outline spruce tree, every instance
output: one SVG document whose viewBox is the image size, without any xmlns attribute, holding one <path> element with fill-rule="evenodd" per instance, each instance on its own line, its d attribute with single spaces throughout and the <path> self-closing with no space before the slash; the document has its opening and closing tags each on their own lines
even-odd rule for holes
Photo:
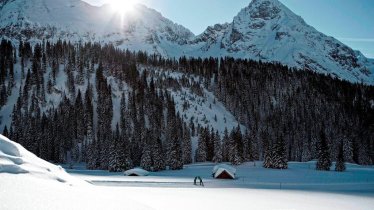
<svg viewBox="0 0 374 210">
<path fill-rule="evenodd" d="M 207 152 L 206 140 L 205 142 L 206 136 L 205 129 L 203 129 L 203 130 L 200 134 L 198 139 L 198 143 L 196 151 L 196 158 L 195 156 L 196 162 L 206 162 L 207 160 Z"/>
<path fill-rule="evenodd" d="M 92 90 L 90 84 L 88 84 L 87 89 L 85 95 L 84 117 L 84 119 L 86 130 L 85 134 L 86 136 L 86 144 L 91 144 L 94 138 L 93 118 L 93 114 L 94 110 L 92 102 L 92 94 L 93 96 Z"/>
<path fill-rule="evenodd" d="M 144 170 L 151 171 L 152 165 L 151 153 L 150 146 L 146 144 L 143 148 L 142 156 L 141 158 L 140 167 L 144 169 Z"/>
<path fill-rule="evenodd" d="M 185 123 L 183 125 L 184 130 L 183 128 L 182 152 L 183 160 L 183 164 L 188 164 L 192 163 L 192 145 L 190 133 L 189 129 Z"/>
<path fill-rule="evenodd" d="M 223 159 L 222 154 L 222 148 L 221 141 L 218 131 L 217 131 L 214 136 L 213 143 L 214 141 L 214 154 L 213 159 L 212 161 L 216 163 L 218 163 L 222 162 Z"/>
<path fill-rule="evenodd" d="M 320 136 L 320 141 L 318 145 L 318 160 L 316 165 L 316 169 L 319 170 L 329 171 L 332 164 L 331 162 L 329 148 L 325 133 L 324 131 L 321 131 Z"/>
<path fill-rule="evenodd" d="M 79 89 L 78 92 L 75 102 L 75 117 L 76 123 L 75 121 L 76 127 L 76 138 L 78 143 L 82 143 L 84 139 L 85 129 L 85 124 L 84 126 L 85 121 L 84 114 L 84 107 L 81 92 Z"/>
<path fill-rule="evenodd" d="M 342 172 L 346 170 L 345 162 L 344 158 L 344 154 L 343 145 L 342 143 L 340 147 L 339 146 L 339 151 L 335 167 L 335 171 Z"/>
<path fill-rule="evenodd" d="M 133 162 L 131 158 L 131 145 L 130 141 L 126 135 L 122 133 L 121 137 L 119 141 L 119 145 L 117 149 L 117 150 L 119 157 L 119 168 L 123 171 L 124 171 L 128 170 L 134 167 Z"/>
<path fill-rule="evenodd" d="M 160 139 L 158 138 L 155 143 L 152 151 L 153 163 L 153 171 L 158 171 L 165 170 L 166 167 L 165 164 L 164 156 L 162 148 L 162 143 Z"/>
<path fill-rule="evenodd" d="M 263 166 L 265 168 L 274 168 L 274 158 L 275 154 L 274 152 L 274 148 L 269 144 L 265 149 L 264 155 L 264 159 Z"/>
<path fill-rule="evenodd" d="M 110 146 L 109 163 L 108 167 L 110 172 L 117 172 L 121 171 L 120 164 L 119 153 L 118 149 L 120 137 L 119 130 L 119 126 L 117 122 L 115 134 L 113 134 L 112 141 Z"/>
<path fill-rule="evenodd" d="M 3 136 L 8 137 L 9 137 L 9 134 L 6 124 L 3 130 Z"/>
<path fill-rule="evenodd" d="M 286 169 L 288 168 L 287 157 L 286 151 L 285 144 L 283 136 L 280 136 L 280 137 L 276 143 L 275 148 L 275 152 L 274 163 L 273 168 L 280 169 Z"/>
<path fill-rule="evenodd" d="M 241 136 L 240 129 L 233 129 L 230 134 L 228 145 L 228 158 L 230 162 L 234 165 L 240 165 L 242 161 L 242 160 L 241 156 L 242 152 L 239 152 L 241 144 Z"/>
<path fill-rule="evenodd" d="M 179 130 L 181 125 L 177 119 L 177 117 L 175 113 L 175 105 L 173 100 L 169 99 L 167 102 L 167 111 L 168 109 L 167 115 L 166 142 L 166 146 L 167 164 L 171 170 L 178 170 L 183 168 L 182 146 L 181 131 Z"/>
<path fill-rule="evenodd" d="M 229 161 L 228 155 L 229 153 L 228 154 L 229 148 L 229 142 L 230 140 L 228 130 L 226 127 L 224 131 L 224 136 L 222 140 L 222 158 L 223 162 L 225 162 Z"/>
</svg>

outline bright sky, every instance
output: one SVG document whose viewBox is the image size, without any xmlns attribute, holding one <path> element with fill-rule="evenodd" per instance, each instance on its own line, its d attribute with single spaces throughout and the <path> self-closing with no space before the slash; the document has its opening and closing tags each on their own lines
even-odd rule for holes
<svg viewBox="0 0 374 210">
<path fill-rule="evenodd" d="M 302 17 L 306 22 L 327 35 L 333 36 L 354 49 L 359 50 L 368 57 L 374 58 L 374 0 L 279 0 L 294 12 Z M 218 23 L 231 22 L 233 18 L 241 9 L 249 4 L 251 0 L 136 0 L 141 3 L 160 12 L 167 18 L 186 27 L 196 34 L 200 34 L 209 26 Z M 114 0 L 84 0 L 91 4 L 99 6 L 105 3 L 109 3 Z"/>
</svg>

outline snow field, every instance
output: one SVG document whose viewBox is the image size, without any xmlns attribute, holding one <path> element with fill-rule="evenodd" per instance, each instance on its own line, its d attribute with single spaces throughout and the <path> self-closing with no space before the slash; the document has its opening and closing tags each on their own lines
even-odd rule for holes
<svg viewBox="0 0 374 210">
<path fill-rule="evenodd" d="M 111 173 L 104 171 L 87 171 L 82 166 L 68 171 L 72 176 L 66 173 L 63 169 L 38 158 L 20 145 L 0 135 L 0 209 L 12 210 L 23 209 L 47 210 L 52 209 L 70 209 L 74 210 L 93 209 L 169 210 L 212 209 L 220 210 L 235 209 L 276 210 L 284 209 L 311 210 L 330 210 L 334 209 L 345 210 L 359 209 L 364 210 L 371 210 L 374 205 L 374 168 L 348 164 L 348 171 L 343 173 L 315 171 L 311 166 L 315 162 L 303 163 L 290 163 L 288 170 L 272 170 L 262 168 L 259 161 L 255 166 L 251 162 L 236 167 L 238 176 L 237 180 L 219 180 L 210 178 L 214 163 L 206 163 L 187 165 L 184 170 L 152 173 L 147 177 L 126 177 L 121 173 Z M 279 189 L 256 189 L 249 184 L 257 182 L 259 188 L 264 188 L 261 182 L 265 184 L 275 184 L 280 181 L 292 184 L 297 187 L 293 190 Z M 206 187 L 193 186 L 191 177 L 199 175 L 203 178 Z M 304 188 L 304 184 L 318 184 L 322 187 L 314 191 Z M 334 185 L 343 187 L 335 191 L 328 192 L 328 188 Z M 134 184 L 130 187 L 120 183 L 125 181 Z M 358 186 L 367 186 L 367 189 L 354 189 Z M 90 181 L 96 185 L 89 185 L 84 180 Z M 153 182 L 152 186 L 146 184 Z M 99 181 L 103 185 L 98 185 Z"/>
</svg>

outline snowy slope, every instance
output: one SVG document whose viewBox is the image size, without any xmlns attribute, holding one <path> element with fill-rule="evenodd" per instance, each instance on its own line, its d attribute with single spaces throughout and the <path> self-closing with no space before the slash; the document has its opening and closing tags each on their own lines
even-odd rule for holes
<svg viewBox="0 0 374 210">
<path fill-rule="evenodd" d="M 21 174 L 26 174 L 30 177 L 39 178 L 45 180 L 52 180 L 57 182 L 66 183 L 70 185 L 85 185 L 85 183 L 80 180 L 74 178 L 67 174 L 63 168 L 52 164 L 39 158 L 33 154 L 28 151 L 20 145 L 16 143 L 11 141 L 7 138 L 0 134 L 0 174 L 12 174 L 16 175 Z"/>
<path fill-rule="evenodd" d="M 209 129 L 213 128 L 219 132 L 222 137 L 226 128 L 230 131 L 238 126 L 239 123 L 232 113 L 226 109 L 226 108 L 215 96 L 215 95 L 201 84 L 202 78 L 192 74 L 187 74 L 166 69 L 153 68 L 141 66 L 153 74 L 155 80 L 168 80 L 173 79 L 182 85 L 182 80 L 186 79 L 199 85 L 201 89 L 201 93 L 190 87 L 181 86 L 180 88 L 167 88 L 173 98 L 176 106 L 176 111 L 180 113 L 184 121 L 188 124 L 193 121 L 195 127 L 208 127 Z M 241 125 L 241 128 L 244 134 L 245 127 Z"/>
<path fill-rule="evenodd" d="M 188 79 L 191 83 L 195 82 L 201 89 L 201 93 L 198 91 L 194 91 L 192 87 L 181 86 L 180 88 L 176 88 L 168 87 L 167 89 L 173 98 L 175 104 L 176 112 L 180 114 L 183 120 L 187 125 L 194 124 L 195 129 L 199 127 L 203 128 L 207 127 L 209 130 L 213 129 L 218 132 L 223 139 L 225 128 L 230 132 L 240 125 L 243 135 L 246 129 L 245 126 L 241 125 L 235 117 L 218 99 L 214 94 L 201 84 L 202 78 L 192 74 L 187 74 L 166 69 L 153 68 L 146 66 L 140 66 L 141 72 L 145 69 L 152 74 L 149 75 L 154 76 L 153 80 L 160 80 L 167 81 L 172 79 L 181 84 L 183 79 Z M 196 132 L 192 139 L 192 159 L 194 159 L 194 155 L 197 148 L 198 140 Z"/>
</svg>

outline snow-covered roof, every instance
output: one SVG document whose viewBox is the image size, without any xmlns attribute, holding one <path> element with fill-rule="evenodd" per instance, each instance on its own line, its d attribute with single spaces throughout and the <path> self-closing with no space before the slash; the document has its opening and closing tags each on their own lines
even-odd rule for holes
<svg viewBox="0 0 374 210">
<path fill-rule="evenodd" d="M 235 168 L 230 166 L 226 164 L 221 164 L 214 166 L 214 167 L 212 171 L 212 173 L 214 177 L 215 178 L 219 177 L 222 173 L 226 172 L 228 174 L 234 179 L 235 178 L 236 170 Z"/>
<path fill-rule="evenodd" d="M 143 176 L 148 176 L 149 174 L 149 172 L 143 169 L 139 168 L 133 168 L 135 169 L 131 169 L 124 172 L 125 175 L 128 176 L 132 175 Z"/>
<path fill-rule="evenodd" d="M 214 167 L 212 171 L 212 174 L 214 174 L 220 169 L 226 169 L 226 171 L 228 171 L 233 174 L 235 175 L 236 171 L 236 168 L 233 167 L 226 164 L 221 164 L 214 166 Z"/>
<path fill-rule="evenodd" d="M 235 178 L 235 174 L 228 170 L 223 168 L 219 168 L 214 174 L 214 178 L 218 178 L 221 174 L 225 172 L 230 175 L 234 180 Z"/>
</svg>

